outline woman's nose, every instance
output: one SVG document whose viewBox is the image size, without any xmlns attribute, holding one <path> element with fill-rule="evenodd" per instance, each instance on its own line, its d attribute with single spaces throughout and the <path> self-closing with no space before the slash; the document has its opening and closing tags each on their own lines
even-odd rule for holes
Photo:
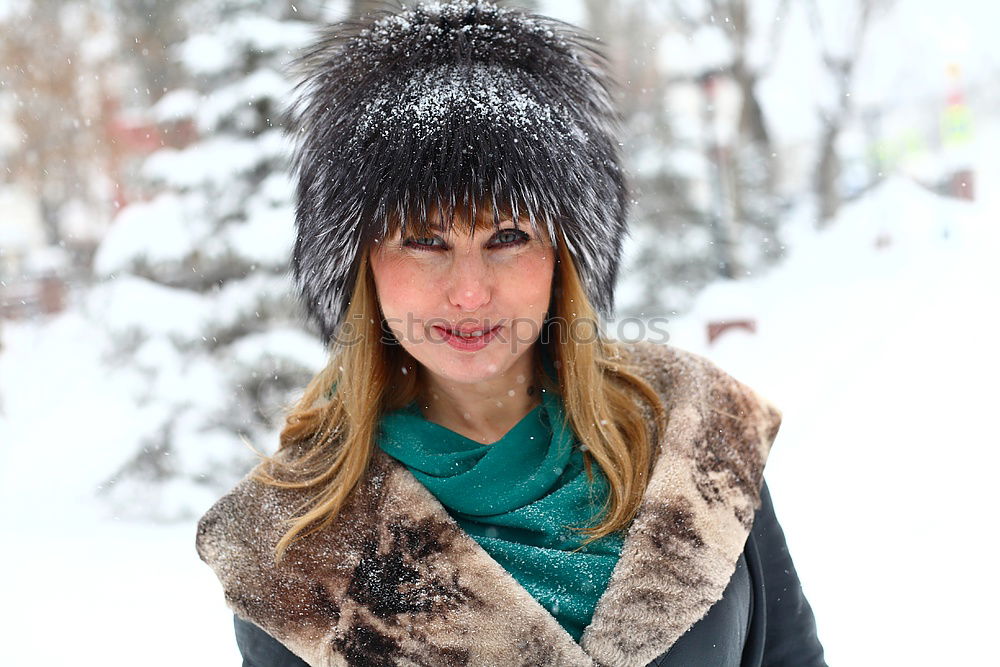
<svg viewBox="0 0 1000 667">
<path fill-rule="evenodd" d="M 489 303 L 492 295 L 492 282 L 489 268 L 478 253 L 456 253 L 450 268 L 448 297 L 451 304 L 466 312 L 473 312 L 478 310 Z"/>
</svg>

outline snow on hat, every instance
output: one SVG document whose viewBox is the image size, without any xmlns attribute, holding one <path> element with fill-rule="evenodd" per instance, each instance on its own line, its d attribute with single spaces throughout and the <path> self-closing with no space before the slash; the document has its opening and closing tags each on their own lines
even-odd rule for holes
<svg viewBox="0 0 1000 667">
<path fill-rule="evenodd" d="M 291 266 L 303 302 L 327 343 L 335 334 L 347 308 L 357 275 L 359 253 L 386 234 L 390 220 L 427 222 L 428 212 L 487 206 L 544 229 L 555 244 L 555 228 L 561 230 L 591 302 L 602 316 L 612 315 L 614 287 L 626 225 L 628 198 L 617 139 L 618 117 L 611 102 L 610 82 L 595 41 L 568 24 L 480 0 L 452 0 L 423 3 L 367 21 L 332 24 L 298 61 L 304 74 L 287 119 L 296 147 L 292 164 L 297 177 L 296 240 Z"/>
</svg>

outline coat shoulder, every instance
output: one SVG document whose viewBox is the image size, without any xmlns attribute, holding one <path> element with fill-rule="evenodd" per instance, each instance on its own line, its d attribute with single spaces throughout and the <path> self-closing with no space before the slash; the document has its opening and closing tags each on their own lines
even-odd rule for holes
<svg viewBox="0 0 1000 667">
<path fill-rule="evenodd" d="M 259 481 L 258 476 L 271 464 L 264 460 L 247 473 L 236 485 L 213 504 L 198 522 L 196 540 L 197 550 L 201 558 L 223 576 L 216 564 L 223 564 L 231 560 L 233 549 L 245 550 L 253 548 L 261 553 L 253 553 L 254 557 L 261 556 L 265 548 L 270 555 L 268 560 L 273 560 L 275 546 L 298 513 L 309 501 L 308 492 L 299 489 L 282 488 Z M 270 460 L 291 465 L 304 453 L 300 449 L 293 447 L 278 451 Z"/>
<path fill-rule="evenodd" d="M 213 569 L 227 593 L 228 602 L 234 603 L 234 593 L 245 607 L 252 607 L 255 600 L 264 599 L 260 583 L 277 572 L 274 566 L 274 548 L 281 536 L 281 528 L 291 516 L 291 508 L 295 506 L 288 493 L 257 481 L 252 470 L 244 479 L 212 505 L 197 523 L 196 548 L 201 559 Z M 259 573 L 260 576 L 247 577 L 248 572 Z"/>
<path fill-rule="evenodd" d="M 234 538 L 238 538 L 247 529 L 244 524 L 249 517 L 261 516 L 261 510 L 275 506 L 264 499 L 270 490 L 254 479 L 255 468 L 234 487 L 215 502 L 200 519 L 197 526 L 196 545 L 200 558 L 210 564 L 218 557 L 218 552 Z"/>
<path fill-rule="evenodd" d="M 216 574 L 224 591 L 227 604 L 239 618 L 252 622 L 310 664 L 325 664 L 325 643 L 339 623 L 342 592 L 331 594 L 325 583 L 349 581 L 361 554 L 351 550 L 350 544 L 371 543 L 379 525 L 370 520 L 370 509 L 379 507 L 378 498 L 388 472 L 384 460 L 376 457 L 365 477 L 350 497 L 337 524 L 293 544 L 279 561 L 276 557 L 275 547 L 310 499 L 305 491 L 276 487 L 257 480 L 253 470 L 208 510 L 198 522 L 196 547 L 200 557 Z"/>
<path fill-rule="evenodd" d="M 764 468 L 781 416 L 771 403 L 706 358 L 671 346 L 645 342 L 620 345 L 624 366 L 647 381 L 661 399 L 665 414 L 665 427 L 657 440 L 657 453 L 641 505 L 630 528 L 622 558 L 581 642 L 599 664 L 645 664 L 662 654 L 719 600 L 731 579 L 759 507 Z M 637 596 L 635 591 L 656 591 L 651 597 Z"/>
</svg>

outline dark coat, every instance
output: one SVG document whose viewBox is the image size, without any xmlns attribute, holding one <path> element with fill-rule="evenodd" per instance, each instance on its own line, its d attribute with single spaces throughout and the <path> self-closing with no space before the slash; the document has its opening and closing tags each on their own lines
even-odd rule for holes
<svg viewBox="0 0 1000 667">
<path fill-rule="evenodd" d="M 657 446 L 657 459 L 639 510 L 628 531 L 620 561 L 578 645 L 556 620 L 454 522 L 443 507 L 403 466 L 377 451 L 368 475 L 331 527 L 292 548 L 280 565 L 273 562 L 272 549 L 303 497 L 294 492 L 265 487 L 248 478 L 212 508 L 199 524 L 198 551 L 218 574 L 237 619 L 237 638 L 250 666 L 303 665 L 269 657 L 298 655 L 308 665 L 820 665 L 824 664 L 810 608 L 803 596 L 761 475 L 781 417 L 770 404 L 705 360 L 670 347 L 643 343 L 629 346 L 627 354 L 664 400 L 669 423 Z"/>
<path fill-rule="evenodd" d="M 719 601 L 667 651 L 649 663 L 649 667 L 677 667 L 708 664 L 714 667 L 818 667 L 826 664 L 810 606 L 803 594 L 765 483 L 761 496 L 762 504 L 756 513 L 753 527 L 730 582 Z M 243 658 L 243 667 L 309 667 L 306 663 L 253 623 L 234 616 L 236 639 Z"/>
</svg>

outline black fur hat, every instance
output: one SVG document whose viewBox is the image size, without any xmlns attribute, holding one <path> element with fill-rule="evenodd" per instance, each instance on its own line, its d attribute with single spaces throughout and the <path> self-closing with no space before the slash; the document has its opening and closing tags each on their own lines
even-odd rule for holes
<svg viewBox="0 0 1000 667">
<path fill-rule="evenodd" d="M 428 212 L 486 205 L 544 229 L 555 244 L 555 228 L 561 230 L 593 305 L 604 317 L 612 315 L 614 287 L 626 225 L 628 194 L 619 156 L 618 118 L 612 103 L 605 63 L 593 40 L 566 23 L 478 0 L 445 0 L 385 13 L 370 22 L 333 24 L 298 61 L 304 75 L 287 121 L 297 146 L 292 164 L 298 178 L 296 213 L 297 237 L 291 266 L 303 301 L 328 343 L 341 322 L 356 280 L 359 251 L 386 233 L 389 218 L 426 224 Z"/>
</svg>

